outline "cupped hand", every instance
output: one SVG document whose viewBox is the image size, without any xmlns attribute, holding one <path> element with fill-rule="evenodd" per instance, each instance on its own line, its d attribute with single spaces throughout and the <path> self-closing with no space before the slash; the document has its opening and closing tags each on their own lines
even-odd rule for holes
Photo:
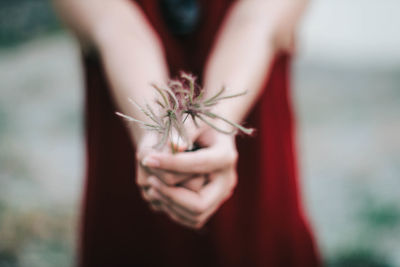
<svg viewBox="0 0 400 267">
<path fill-rule="evenodd" d="M 207 180 L 206 176 L 190 173 L 179 173 L 175 171 L 167 171 L 160 168 L 155 168 L 158 163 L 151 162 L 151 158 L 147 156 L 153 153 L 158 153 L 161 151 L 156 151 L 153 147 L 157 142 L 157 135 L 148 132 L 147 134 L 143 135 L 140 140 L 136 141 L 137 145 L 136 161 L 137 163 L 136 182 L 140 189 L 144 199 L 149 200 L 148 196 L 148 190 L 150 189 L 149 178 L 154 175 L 164 183 L 170 186 L 179 186 L 195 192 L 199 190 L 203 187 Z M 151 207 L 156 207 L 159 202 L 157 201 L 150 201 Z M 162 152 L 168 154 L 172 153 L 167 146 Z M 183 146 L 178 149 L 185 150 Z"/>
<path fill-rule="evenodd" d="M 235 145 L 234 137 L 221 134 L 213 130 L 209 129 L 201 132 L 197 139 L 202 148 L 196 151 L 175 154 L 163 153 L 153 151 L 147 154 L 143 162 L 146 168 L 162 171 L 169 174 L 167 180 L 159 179 L 158 175 L 150 175 L 146 181 L 147 190 L 144 195 L 145 199 L 151 202 L 154 209 L 163 211 L 173 220 L 185 226 L 197 229 L 201 228 L 218 209 L 232 194 L 237 182 L 236 165 L 238 154 Z M 194 177 L 202 177 L 207 176 L 207 183 L 201 186 L 200 190 L 196 192 L 178 185 Z"/>
</svg>

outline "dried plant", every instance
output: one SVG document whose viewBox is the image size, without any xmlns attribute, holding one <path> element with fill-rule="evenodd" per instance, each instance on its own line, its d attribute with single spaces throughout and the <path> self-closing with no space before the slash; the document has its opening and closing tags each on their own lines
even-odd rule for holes
<svg viewBox="0 0 400 267">
<path fill-rule="evenodd" d="M 247 92 L 231 95 L 224 95 L 226 90 L 223 86 L 220 91 L 208 99 L 204 99 L 204 90 L 196 83 L 196 79 L 193 75 L 182 72 L 179 79 L 171 80 L 166 87 L 161 88 L 153 83 L 152 85 L 159 95 L 155 102 L 160 108 L 157 113 L 147 104 L 143 107 L 133 100 L 128 100 L 149 118 L 151 122 L 145 122 L 118 112 L 116 114 L 132 122 L 138 123 L 147 130 L 157 132 L 160 136 L 158 143 L 153 147 L 156 149 L 162 149 L 166 144 L 174 131 L 178 134 L 178 138 L 182 138 L 191 150 L 193 144 L 189 139 L 186 131 L 184 125 L 188 118 L 190 117 L 196 127 L 199 127 L 198 120 L 203 122 L 212 128 L 219 132 L 230 135 L 240 131 L 248 135 L 252 134 L 253 129 L 249 129 L 211 112 L 211 108 L 216 105 L 222 100 L 242 96 Z M 232 127 L 232 130 L 228 131 L 216 126 L 211 120 L 221 120 Z M 175 152 L 174 147 L 171 148 Z"/>
</svg>

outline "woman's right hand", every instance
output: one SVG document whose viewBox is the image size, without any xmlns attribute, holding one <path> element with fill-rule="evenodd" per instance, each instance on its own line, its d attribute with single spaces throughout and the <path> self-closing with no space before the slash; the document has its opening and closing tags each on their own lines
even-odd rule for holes
<svg viewBox="0 0 400 267">
<path fill-rule="evenodd" d="M 226 200 L 231 196 L 237 182 L 236 163 L 238 155 L 236 150 L 234 137 L 221 134 L 216 132 L 212 128 L 202 132 L 199 137 L 204 143 L 205 147 L 196 151 L 192 152 L 173 154 L 153 151 L 149 151 L 143 162 L 144 165 L 152 170 L 158 170 L 169 174 L 168 183 L 161 179 L 156 175 L 144 175 L 145 187 L 144 197 L 152 204 L 154 209 L 163 211 L 173 220 L 178 223 L 188 227 L 197 229 L 201 228 Z M 207 182 L 201 185 L 201 189 L 195 192 L 184 187 L 175 185 L 189 178 L 183 174 L 190 175 L 197 174 L 201 177 L 207 177 Z"/>
</svg>

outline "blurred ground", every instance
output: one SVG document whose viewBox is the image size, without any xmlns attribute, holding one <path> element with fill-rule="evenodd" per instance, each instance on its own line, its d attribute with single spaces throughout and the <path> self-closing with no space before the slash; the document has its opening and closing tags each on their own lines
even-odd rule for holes
<svg viewBox="0 0 400 267">
<path fill-rule="evenodd" d="M 298 140 L 304 198 L 324 258 L 328 266 L 400 266 L 400 163 L 400 36 L 397 32 L 400 20 L 396 13 L 400 6 L 398 0 L 352 0 L 320 0 L 313 3 L 300 33 L 299 56 L 294 65 L 294 98 L 297 110 L 299 131 Z M 77 225 L 77 214 L 81 197 L 83 170 L 82 97 L 79 52 L 74 41 L 67 33 L 61 33 L 0 50 L 0 267 L 27 266 L 31 267 L 68 266 L 73 265 Z"/>
<path fill-rule="evenodd" d="M 0 52 L 0 170 L 0 266 L 43 266 L 72 266 L 73 259 L 78 203 L 81 191 L 83 159 L 82 150 L 82 96 L 77 49 L 72 39 L 63 34 L 56 37 L 36 40 L 15 48 L 4 50 Z"/>
<path fill-rule="evenodd" d="M 337 0 L 333 1 L 313 1 L 310 8 L 300 34 L 299 56 L 294 66 L 294 76 L 295 98 L 298 114 L 300 158 L 302 165 L 304 195 L 324 257 L 332 266 L 400 266 L 400 195 L 398 191 L 400 184 L 400 36 L 397 32 L 400 20 L 396 13 L 400 6 L 398 1 L 352 0 L 354 1 Z"/>
</svg>

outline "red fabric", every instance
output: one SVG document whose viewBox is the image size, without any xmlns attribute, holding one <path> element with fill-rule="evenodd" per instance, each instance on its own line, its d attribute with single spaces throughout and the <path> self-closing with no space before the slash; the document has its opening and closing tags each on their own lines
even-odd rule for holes
<svg viewBox="0 0 400 267">
<path fill-rule="evenodd" d="M 85 57 L 86 84 L 87 175 L 79 255 L 79 266 L 234 266 L 320 266 L 312 237 L 302 209 L 297 182 L 297 173 L 293 135 L 294 129 L 288 83 L 289 59 L 285 55 L 277 58 L 272 71 L 265 82 L 264 92 L 246 123 L 257 129 L 257 135 L 252 138 L 238 138 L 239 162 L 238 166 L 239 182 L 233 197 L 227 201 L 210 221 L 201 231 L 193 231 L 175 224 L 163 215 L 152 213 L 142 198 L 135 182 L 135 165 L 134 150 L 122 121 L 114 115 L 116 108 L 111 99 L 109 90 L 99 59 L 92 57 Z M 169 34 L 161 19 L 160 11 L 154 0 L 138 1 L 164 43 L 171 74 L 175 74 L 180 70 L 191 71 L 201 78 L 203 67 L 218 28 L 231 2 L 227 0 L 213 1 L 203 1 L 203 20 L 196 32 L 184 38 L 176 38 Z"/>
</svg>

